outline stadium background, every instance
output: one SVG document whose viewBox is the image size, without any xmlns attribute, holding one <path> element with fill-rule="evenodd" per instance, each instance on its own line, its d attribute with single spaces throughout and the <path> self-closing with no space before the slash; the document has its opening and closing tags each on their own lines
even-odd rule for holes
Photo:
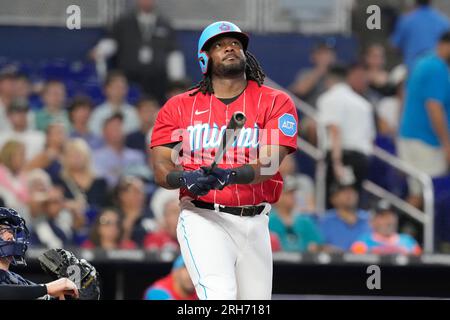
<svg viewBox="0 0 450 320">
<path fill-rule="evenodd" d="M 175 29 L 178 46 L 184 57 L 186 76 L 191 84 L 197 82 L 200 77 L 196 55 L 197 39 L 202 28 L 210 22 L 223 19 L 233 21 L 250 34 L 250 50 L 257 56 L 270 80 L 269 84 L 287 89 L 294 82 L 299 71 L 311 67 L 310 54 L 318 43 L 325 43 L 334 49 L 339 61 L 348 64 L 356 63 L 370 44 L 381 43 L 386 50 L 386 69 L 390 71 L 394 67 L 402 63 L 402 57 L 389 44 L 389 38 L 399 16 L 414 5 L 414 1 L 288 0 L 228 0 L 224 1 L 200 0 L 158 0 L 157 11 L 168 18 Z M 450 239 L 450 218 L 449 177 L 432 180 L 428 176 L 422 179 L 432 192 L 430 201 L 418 211 L 402 202 L 406 197 L 405 166 L 395 155 L 394 140 L 379 135 L 376 142 L 379 148 L 373 156 L 364 193 L 366 209 L 370 209 L 374 195 L 389 199 L 399 213 L 403 224 L 415 230 L 418 242 L 426 253 L 419 257 L 359 255 L 299 252 L 275 252 L 274 289 L 275 297 L 290 298 L 307 298 L 311 295 L 341 295 L 426 296 L 450 296 L 450 291 L 441 280 L 449 278 L 450 257 L 444 243 Z M 48 0 L 31 1 L 17 0 L 13 2 L 1 0 L 0 25 L 0 68 L 4 74 L 14 73 L 27 75 L 35 91 L 28 98 L 33 110 L 38 111 L 43 105 L 39 89 L 48 80 L 56 79 L 64 82 L 67 92 L 67 103 L 78 94 L 88 95 L 96 106 L 104 101 L 102 78 L 98 73 L 98 67 L 89 55 L 99 40 L 108 34 L 108 29 L 124 13 L 135 5 L 133 0 L 64 1 Z M 79 254 L 94 262 L 101 273 L 105 299 L 140 299 L 147 286 L 170 271 L 171 262 L 176 256 L 176 250 L 167 249 L 145 250 L 137 249 L 105 251 L 98 249 L 80 249 Z M 298 171 L 308 176 L 315 182 L 314 191 L 316 210 L 319 215 L 324 205 L 323 155 L 319 146 L 301 134 L 300 149 L 295 156 Z M 366 267 L 372 264 L 381 264 L 383 275 L 383 291 L 369 291 L 366 286 Z M 28 254 L 29 266 L 23 270 L 16 270 L 37 281 L 47 279 L 39 270 L 36 258 L 42 248 L 33 245 Z M 71 3 L 81 7 L 81 30 L 68 30 L 66 26 L 66 9 Z M 381 30 L 367 30 L 367 7 L 374 4 L 381 8 Z M 295 101 L 302 117 L 314 119 L 315 109 L 297 97 Z M 134 106 L 143 95 L 138 86 L 131 83 L 127 99 Z M 149 176 L 145 176 L 146 207 L 149 208 L 155 188 Z M 450 6 L 446 0 L 434 0 L 433 5 L 446 15 L 450 16 Z M 108 60 L 109 68 L 115 68 L 114 60 Z"/>
</svg>

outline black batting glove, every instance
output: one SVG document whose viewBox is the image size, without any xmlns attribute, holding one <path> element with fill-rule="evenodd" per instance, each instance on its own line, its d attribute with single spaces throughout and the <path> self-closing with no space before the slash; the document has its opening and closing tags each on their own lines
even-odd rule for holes
<svg viewBox="0 0 450 320">
<path fill-rule="evenodd" d="M 184 187 L 191 193 L 197 196 L 203 196 L 207 194 L 212 188 L 212 184 L 207 181 L 202 180 L 202 178 L 207 178 L 206 174 L 203 168 L 201 168 L 194 171 L 184 171 L 181 178 L 182 187 Z"/>
</svg>

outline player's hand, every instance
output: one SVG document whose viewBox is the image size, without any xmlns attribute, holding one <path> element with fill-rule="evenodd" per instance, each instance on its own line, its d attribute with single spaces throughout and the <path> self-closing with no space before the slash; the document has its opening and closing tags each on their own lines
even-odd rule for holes
<svg viewBox="0 0 450 320">
<path fill-rule="evenodd" d="M 207 194 L 212 188 L 211 184 L 206 181 L 199 180 L 202 178 L 206 178 L 207 177 L 205 173 L 204 169 L 200 168 L 200 169 L 193 171 L 184 171 L 182 177 L 182 183 L 185 188 L 191 193 L 197 196 L 203 196 Z"/>
<path fill-rule="evenodd" d="M 235 172 L 230 169 L 223 169 L 216 166 L 212 170 L 206 177 L 199 178 L 198 180 L 203 183 L 210 185 L 212 189 L 222 190 L 223 188 L 232 183 L 234 178 Z"/>
<path fill-rule="evenodd" d="M 65 299 L 64 296 L 70 296 L 77 299 L 79 298 L 79 293 L 77 288 L 74 282 L 67 278 L 61 278 L 59 279 L 46 284 L 47 289 L 47 293 L 51 296 L 63 300 Z"/>
</svg>

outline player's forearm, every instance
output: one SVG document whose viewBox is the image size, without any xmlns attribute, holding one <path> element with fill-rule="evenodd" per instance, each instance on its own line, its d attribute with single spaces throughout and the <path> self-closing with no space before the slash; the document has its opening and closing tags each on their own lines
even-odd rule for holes
<svg viewBox="0 0 450 320">
<path fill-rule="evenodd" d="M 255 184 L 260 183 L 270 179 L 277 173 L 280 165 L 283 160 L 289 153 L 289 149 L 284 146 L 266 146 L 260 150 L 260 155 L 258 159 L 257 163 L 248 165 L 253 169 L 253 179 L 248 183 Z"/>
<path fill-rule="evenodd" d="M 446 119 L 447 117 L 444 110 L 442 106 L 439 102 L 435 101 L 428 101 L 426 105 L 433 129 L 438 137 L 439 140 L 442 146 L 450 146 L 450 139 L 448 127 Z"/>
<path fill-rule="evenodd" d="M 155 183 L 160 186 L 167 189 L 176 189 L 176 186 L 172 186 L 167 180 L 168 175 L 172 172 L 182 171 L 182 166 L 176 165 L 172 159 L 176 159 L 174 152 L 176 152 L 172 148 L 164 146 L 159 146 L 151 149 L 151 157 Z"/>
<path fill-rule="evenodd" d="M 175 189 L 180 187 L 173 183 L 179 174 L 180 176 L 182 172 L 182 168 L 177 166 L 171 161 L 160 161 L 154 164 L 154 175 L 155 183 L 160 186 L 167 189 Z"/>
<path fill-rule="evenodd" d="M 279 166 L 280 165 L 276 166 L 273 161 L 269 161 L 264 161 L 264 163 L 258 162 L 257 164 L 253 164 L 249 165 L 252 169 L 253 173 L 253 178 L 250 183 L 251 184 L 255 184 L 263 182 L 272 178 L 278 171 Z"/>
<path fill-rule="evenodd" d="M 11 285 L 0 285 L 0 300 L 28 300 L 37 299 L 47 294 L 47 289 L 45 285 L 33 285 L 29 286 Z"/>
</svg>

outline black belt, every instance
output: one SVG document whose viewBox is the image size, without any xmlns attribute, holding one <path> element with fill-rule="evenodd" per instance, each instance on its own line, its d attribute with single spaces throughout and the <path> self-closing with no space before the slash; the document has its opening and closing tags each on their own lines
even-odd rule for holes
<svg viewBox="0 0 450 320">
<path fill-rule="evenodd" d="M 237 207 L 225 206 L 219 205 L 218 209 L 220 212 L 224 212 L 239 216 L 253 216 L 258 215 L 262 213 L 265 207 L 264 205 L 256 206 Z M 215 207 L 213 203 L 209 203 L 197 200 L 193 200 L 191 201 L 196 207 L 204 209 L 215 210 Z"/>
</svg>

